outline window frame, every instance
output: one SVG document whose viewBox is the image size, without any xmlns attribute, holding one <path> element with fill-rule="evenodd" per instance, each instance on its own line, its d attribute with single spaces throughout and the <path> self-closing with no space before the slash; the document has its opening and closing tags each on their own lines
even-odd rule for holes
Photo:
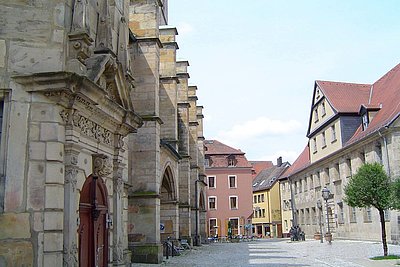
<svg viewBox="0 0 400 267">
<path fill-rule="evenodd" d="M 232 210 L 238 210 L 239 208 L 239 197 L 237 196 L 229 196 L 229 209 Z M 235 201 L 236 207 L 232 207 L 232 199 L 236 199 Z"/>
<path fill-rule="evenodd" d="M 207 176 L 208 184 L 208 188 L 211 189 L 216 189 L 216 176 L 214 175 L 210 175 L 212 176 Z M 211 182 L 210 184 L 210 178 L 214 178 L 214 186 L 210 186 Z"/>
<path fill-rule="evenodd" d="M 208 209 L 211 210 L 217 210 L 217 196 L 208 196 Z M 210 204 L 210 202 L 211 204 L 210 199 L 214 199 L 214 208 L 211 208 Z"/>
<path fill-rule="evenodd" d="M 237 176 L 235 175 L 228 175 L 228 188 L 232 189 L 236 189 L 237 187 Z M 233 177 L 235 182 L 234 187 L 231 187 L 231 177 Z"/>
</svg>

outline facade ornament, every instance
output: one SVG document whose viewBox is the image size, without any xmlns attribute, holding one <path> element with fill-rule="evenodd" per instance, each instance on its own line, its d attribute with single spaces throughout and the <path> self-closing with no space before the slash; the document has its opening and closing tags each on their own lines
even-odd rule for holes
<svg viewBox="0 0 400 267">
<path fill-rule="evenodd" d="M 70 247 L 64 247 L 63 249 L 63 253 L 64 255 L 63 260 L 64 266 L 69 266 L 67 267 L 74 266 L 78 266 L 78 260 L 77 258 L 78 250 L 77 246 L 75 242 L 72 242 Z"/>
<path fill-rule="evenodd" d="M 114 193 L 118 194 L 119 196 L 120 197 L 122 193 L 123 187 L 122 170 L 123 169 L 119 169 L 117 172 L 117 177 L 115 177 L 114 182 Z"/>
<path fill-rule="evenodd" d="M 72 125 L 79 128 L 81 134 L 91 137 L 104 144 L 111 146 L 113 145 L 112 134 L 111 132 L 98 124 L 94 122 L 79 114 L 77 110 L 72 111 L 72 116 L 69 110 L 63 110 L 59 113 L 62 119 L 65 123 L 69 123 L 72 118 Z"/>
<path fill-rule="evenodd" d="M 96 154 L 92 156 L 93 158 L 93 174 L 98 176 L 101 177 L 105 177 L 112 173 L 112 162 L 110 158 L 105 155 L 101 154 Z"/>
<path fill-rule="evenodd" d="M 75 167 L 66 167 L 65 180 L 65 184 L 71 184 L 72 188 L 72 190 L 74 193 L 76 189 L 77 179 L 78 169 Z"/>
<path fill-rule="evenodd" d="M 121 263 L 123 260 L 123 245 L 120 239 L 119 240 L 114 246 L 113 254 L 113 258 L 116 262 Z"/>
</svg>

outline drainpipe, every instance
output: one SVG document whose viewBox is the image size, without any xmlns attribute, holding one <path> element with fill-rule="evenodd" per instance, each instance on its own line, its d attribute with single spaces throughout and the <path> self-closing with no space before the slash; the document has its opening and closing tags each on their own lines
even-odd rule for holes
<svg viewBox="0 0 400 267">
<path fill-rule="evenodd" d="M 378 132 L 380 137 L 382 138 L 384 144 L 386 157 L 386 170 L 389 177 L 391 176 L 390 170 L 389 157 L 388 149 L 387 145 L 387 141 L 386 136 L 382 135 L 381 131 L 379 130 Z M 386 128 L 387 130 L 387 127 Z"/>
</svg>

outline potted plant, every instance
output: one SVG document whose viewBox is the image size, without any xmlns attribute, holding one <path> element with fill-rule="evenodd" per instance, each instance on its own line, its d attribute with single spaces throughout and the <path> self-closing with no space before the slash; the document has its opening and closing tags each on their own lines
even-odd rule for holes
<svg viewBox="0 0 400 267">
<path fill-rule="evenodd" d="M 321 240 L 321 236 L 322 236 L 320 232 L 318 231 L 314 233 L 314 239 L 317 240 Z"/>
</svg>

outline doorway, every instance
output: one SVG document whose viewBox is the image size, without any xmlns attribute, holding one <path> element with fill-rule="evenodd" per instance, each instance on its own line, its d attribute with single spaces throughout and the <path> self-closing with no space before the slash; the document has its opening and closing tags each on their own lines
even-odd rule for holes
<svg viewBox="0 0 400 267">
<path fill-rule="evenodd" d="M 78 232 L 79 236 L 79 266 L 84 267 L 105 267 L 108 263 L 108 236 L 107 217 L 108 213 L 107 188 L 102 178 L 90 175 L 86 180 L 83 186 L 80 197 L 79 208 L 79 215 L 80 223 Z"/>
</svg>

